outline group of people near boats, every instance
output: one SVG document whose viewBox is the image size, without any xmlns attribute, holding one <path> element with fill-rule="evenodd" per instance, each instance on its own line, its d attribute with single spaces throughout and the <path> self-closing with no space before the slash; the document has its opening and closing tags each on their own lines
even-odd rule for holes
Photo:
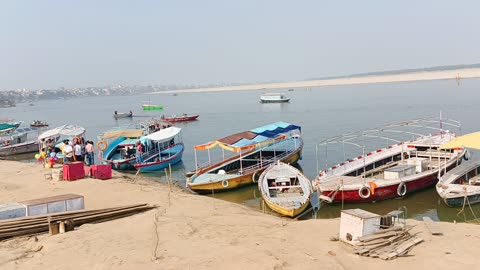
<svg viewBox="0 0 480 270">
<path fill-rule="evenodd" d="M 87 140 L 82 137 L 75 137 L 71 139 L 64 139 L 60 145 L 56 146 L 55 141 L 51 138 L 41 140 L 41 153 L 45 153 L 45 157 L 54 158 L 56 163 L 55 157 L 56 158 L 58 153 L 60 153 L 63 155 L 63 164 L 76 161 L 84 162 L 87 165 L 91 165 L 95 164 L 94 155 L 95 151 L 93 141 Z"/>
</svg>

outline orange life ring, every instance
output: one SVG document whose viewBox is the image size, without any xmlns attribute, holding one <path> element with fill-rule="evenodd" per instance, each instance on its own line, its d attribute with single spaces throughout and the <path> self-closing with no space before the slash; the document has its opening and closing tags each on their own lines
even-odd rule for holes
<svg viewBox="0 0 480 270">
<path fill-rule="evenodd" d="M 81 138 L 77 137 L 79 136 L 74 136 L 73 138 L 76 142 L 77 144 L 81 144 L 82 141 Z"/>
<path fill-rule="evenodd" d="M 107 149 L 108 145 L 104 140 L 100 140 L 97 144 L 97 148 L 101 151 L 103 151 Z"/>
</svg>

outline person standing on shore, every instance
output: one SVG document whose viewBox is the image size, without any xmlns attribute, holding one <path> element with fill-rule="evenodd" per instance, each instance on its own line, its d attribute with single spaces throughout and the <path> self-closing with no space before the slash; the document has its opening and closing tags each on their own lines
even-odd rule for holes
<svg viewBox="0 0 480 270">
<path fill-rule="evenodd" d="M 143 163 L 143 153 L 144 151 L 142 143 L 139 141 L 137 141 L 136 148 L 136 163 Z"/>
<path fill-rule="evenodd" d="M 86 160 L 89 166 L 94 165 L 94 149 L 93 142 L 91 141 L 87 141 L 86 144 L 85 148 L 86 152 Z"/>
<path fill-rule="evenodd" d="M 75 161 L 83 161 L 82 156 L 82 151 L 80 142 L 76 140 L 74 140 L 74 149 Z"/>
</svg>

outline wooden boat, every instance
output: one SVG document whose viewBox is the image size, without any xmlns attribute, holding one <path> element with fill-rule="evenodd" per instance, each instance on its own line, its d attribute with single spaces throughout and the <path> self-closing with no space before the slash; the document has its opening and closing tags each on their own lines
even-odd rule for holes
<svg viewBox="0 0 480 270">
<path fill-rule="evenodd" d="M 278 162 L 268 167 L 261 175 L 258 182 L 258 186 L 262 197 L 266 204 L 274 211 L 284 216 L 294 217 L 303 212 L 308 206 L 313 193 L 312 185 L 309 179 L 303 175 L 304 174 L 294 167 L 281 162 Z"/>
<path fill-rule="evenodd" d="M 300 158 L 303 147 L 303 141 L 300 135 L 301 131 L 301 127 L 283 122 L 278 122 L 268 125 L 231 135 L 215 141 L 200 145 L 194 146 L 196 170 L 195 173 L 191 178 L 187 179 L 187 187 L 196 192 L 201 193 L 207 193 L 231 190 L 245 185 L 252 184 L 269 165 L 273 164 L 279 160 L 283 162 L 293 164 Z M 197 151 L 208 151 L 208 162 L 199 166 L 199 160 L 197 156 Z M 222 151 L 220 161 L 212 161 L 210 150 L 214 150 L 218 146 Z M 225 150 L 235 154 L 229 156 L 225 155 Z"/>
<path fill-rule="evenodd" d="M 363 149 L 363 153 L 358 157 L 346 160 L 327 169 L 321 170 L 315 180 L 315 188 L 319 191 L 320 199 L 329 202 L 360 202 L 375 201 L 404 196 L 419 190 L 430 187 L 436 184 L 440 173 L 444 173 L 460 164 L 465 153 L 466 148 L 460 148 L 441 150 L 440 146 L 454 139 L 456 134 L 452 132 L 443 130 L 441 126 L 460 127 L 457 121 L 451 120 L 445 120 L 439 119 L 420 119 L 403 122 L 356 133 L 350 133 L 328 139 L 320 144 L 321 145 L 332 150 L 331 144 L 339 144 L 343 147 L 347 145 Z M 366 145 L 362 142 L 365 138 L 392 141 L 397 143 L 365 153 Z M 411 138 L 413 134 L 418 138 L 405 141 L 405 137 Z M 400 141 L 401 135 L 405 136 L 404 141 Z M 430 134 L 434 130 L 438 130 L 437 134 Z M 440 124 L 435 128 L 434 123 Z"/>
<path fill-rule="evenodd" d="M 46 121 L 36 120 L 35 120 L 29 125 L 32 127 L 48 127 L 49 125 Z"/>
<path fill-rule="evenodd" d="M 195 120 L 200 116 L 198 115 L 192 115 L 182 114 L 182 116 L 177 116 L 173 115 L 172 117 L 163 117 L 162 119 L 169 122 L 174 122 L 187 121 L 191 121 Z"/>
<path fill-rule="evenodd" d="M 158 171 L 168 167 L 181 161 L 184 150 L 184 145 L 182 141 L 181 128 L 175 127 L 169 127 L 143 137 L 145 139 L 145 145 L 147 150 L 143 156 L 144 162 L 134 164 L 134 168 L 142 172 Z"/>
<path fill-rule="evenodd" d="M 453 169 L 441 177 L 436 187 L 437 192 L 442 199 L 448 206 L 455 207 L 465 207 L 465 204 L 469 205 L 477 203 L 480 203 L 480 160 L 474 160 L 476 161 L 467 162 Z M 480 131 L 457 137 L 453 140 L 441 146 L 442 149 L 453 149 L 461 147 L 480 149 Z M 464 157 L 467 161 L 470 157 L 470 152 L 467 152 Z"/>
<path fill-rule="evenodd" d="M 0 156 L 9 156 L 27 153 L 37 152 L 39 148 L 39 142 L 37 139 L 38 134 L 38 130 L 34 128 L 18 128 L 13 132 L 6 134 L 0 136 Z"/>
<path fill-rule="evenodd" d="M 261 103 L 280 103 L 289 102 L 290 98 L 288 98 L 285 94 L 281 93 L 266 93 L 261 95 L 260 100 Z"/>
<path fill-rule="evenodd" d="M 133 117 L 133 113 L 132 111 L 125 113 L 118 113 L 116 110 L 113 116 L 115 119 L 124 118 L 129 118 Z"/>
</svg>

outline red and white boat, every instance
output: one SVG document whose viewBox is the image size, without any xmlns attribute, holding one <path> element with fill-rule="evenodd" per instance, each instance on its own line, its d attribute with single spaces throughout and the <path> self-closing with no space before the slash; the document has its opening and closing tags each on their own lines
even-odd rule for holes
<svg viewBox="0 0 480 270">
<path fill-rule="evenodd" d="M 461 128 L 458 121 L 438 118 L 412 120 L 356 133 L 345 134 L 328 139 L 317 146 L 317 155 L 321 146 L 332 151 L 332 144 L 340 144 L 342 148 L 353 147 L 361 149 L 362 153 L 358 156 L 320 171 L 314 181 L 314 185 L 319 194 L 321 200 L 329 202 L 364 202 L 375 201 L 404 196 L 425 188 L 433 186 L 437 183 L 439 176 L 460 164 L 466 151 L 465 147 L 441 150 L 440 146 L 450 141 L 456 137 L 455 133 L 441 128 L 445 126 Z M 382 140 L 390 141 L 389 145 L 366 152 L 367 146 L 364 144 L 368 141 L 377 143 Z M 403 136 L 411 139 L 400 139 Z M 436 127 L 434 123 L 439 123 Z"/>
<path fill-rule="evenodd" d="M 191 121 L 195 120 L 200 116 L 198 115 L 190 115 L 184 114 L 180 116 L 176 116 L 174 115 L 171 117 L 163 117 L 162 120 L 169 122 L 174 122 L 187 121 Z"/>
</svg>

